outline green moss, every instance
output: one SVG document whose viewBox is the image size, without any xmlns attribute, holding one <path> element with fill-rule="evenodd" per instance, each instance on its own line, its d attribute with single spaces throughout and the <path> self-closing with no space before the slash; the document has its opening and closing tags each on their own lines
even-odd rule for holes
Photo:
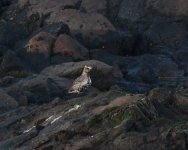
<svg viewBox="0 0 188 150">
<path fill-rule="evenodd" d="M 152 100 L 146 98 L 133 103 L 132 103 L 128 105 L 127 104 L 122 106 L 115 107 L 104 110 L 102 113 L 95 116 L 88 121 L 87 126 L 88 128 L 92 128 L 92 127 L 105 130 L 109 130 L 127 120 L 133 120 L 137 122 L 139 122 L 144 125 L 148 125 L 157 118 L 158 118 L 158 113 Z M 110 99 L 114 99 L 113 95 L 114 96 L 116 97 L 126 94 L 119 91 L 111 91 L 107 93 L 104 95 Z"/>
<path fill-rule="evenodd" d="M 122 123 L 123 121 L 131 119 L 137 121 L 139 121 L 145 124 L 148 123 L 148 119 L 149 120 L 142 112 L 136 104 L 132 104 L 134 105 L 116 107 L 105 110 L 103 113 L 95 116 L 89 121 L 87 125 L 88 125 L 89 128 L 92 127 L 103 129 L 107 130 L 112 128 Z"/>
</svg>

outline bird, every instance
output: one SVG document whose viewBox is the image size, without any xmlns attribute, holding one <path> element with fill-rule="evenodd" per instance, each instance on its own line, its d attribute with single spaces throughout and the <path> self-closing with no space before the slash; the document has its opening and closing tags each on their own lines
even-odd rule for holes
<svg viewBox="0 0 188 150">
<path fill-rule="evenodd" d="M 82 92 L 87 89 L 87 88 L 91 86 L 92 82 L 90 77 L 90 73 L 92 69 L 92 67 L 90 66 L 85 65 L 82 73 L 80 77 L 79 75 L 78 79 L 77 77 L 73 83 L 72 87 L 70 87 L 70 90 L 69 88 L 68 93 L 76 93 L 78 94 Z"/>
</svg>

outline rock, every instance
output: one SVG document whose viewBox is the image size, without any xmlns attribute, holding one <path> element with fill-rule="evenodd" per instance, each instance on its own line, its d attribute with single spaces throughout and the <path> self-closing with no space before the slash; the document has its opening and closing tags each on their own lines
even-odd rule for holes
<svg viewBox="0 0 188 150">
<path fill-rule="evenodd" d="M 53 54 L 56 55 L 61 55 L 71 57 L 74 59 L 72 60 L 83 60 L 88 58 L 89 54 L 88 55 L 88 50 L 78 42 L 77 41 L 73 39 L 69 36 L 65 34 L 61 34 L 57 39 L 55 43 L 54 49 L 53 50 Z"/>
<path fill-rule="evenodd" d="M 123 0 L 120 5 L 120 9 L 118 15 L 118 19 L 120 26 L 127 27 L 131 30 L 135 31 L 140 36 L 140 40 L 138 40 L 135 49 L 138 54 L 143 53 L 158 53 L 163 54 L 165 53 L 170 54 L 174 51 L 187 47 L 187 43 L 186 20 L 184 16 L 187 16 L 186 6 L 180 10 L 180 6 L 187 3 L 183 0 L 177 2 L 173 0 L 172 2 L 168 1 L 164 2 L 160 0 L 156 2 L 157 1 L 151 0 L 141 0 L 139 1 Z"/>
<path fill-rule="evenodd" d="M 9 48 L 3 45 L 0 45 L 0 57 L 1 57 L 9 50 L 11 50 Z"/>
<path fill-rule="evenodd" d="M 31 133 L 18 136 L 11 138 L 5 141 L 0 143 L 0 148 L 3 149 L 13 149 L 18 146 L 22 143 L 23 143 L 30 139 L 31 138 L 35 137 L 37 135 L 37 131 L 32 131 Z"/>
<path fill-rule="evenodd" d="M 173 104 L 175 99 L 174 100 L 174 95 L 173 91 L 167 89 L 161 88 L 155 88 L 150 91 L 149 92 L 148 96 L 152 98 L 153 99 L 155 99 L 162 103 L 167 104 Z"/>
<path fill-rule="evenodd" d="M 186 140 L 186 136 L 188 135 L 187 128 L 188 130 L 188 126 L 187 122 L 181 122 L 174 125 L 175 126 L 170 126 L 170 128 L 168 131 L 167 130 L 165 135 L 167 135 L 162 139 L 167 141 L 169 142 L 171 146 L 169 147 L 172 149 L 179 149 L 186 150 L 186 145 L 187 141 Z"/>
<path fill-rule="evenodd" d="M 81 10 L 86 12 L 89 13 L 97 13 L 106 14 L 107 8 L 107 1 L 105 0 L 82 0 L 81 6 Z"/>
<path fill-rule="evenodd" d="M 61 10 L 68 9 L 66 8 L 71 8 L 75 9 L 78 8 L 81 1 L 82 0 L 58 0 L 50 1 L 52 0 L 41 1 L 33 0 L 29 0 L 30 7 L 29 5 L 30 10 L 28 11 L 28 15 L 35 14 L 35 13 L 44 14 L 55 13 Z M 42 6 L 44 7 L 41 7 Z"/>
<path fill-rule="evenodd" d="M 123 30 L 125 31 L 110 32 L 98 38 L 95 44 L 94 49 L 103 49 L 111 53 L 121 55 L 134 54 L 136 41 L 137 41 L 137 37 L 130 32 L 129 30 L 125 29 Z"/>
<path fill-rule="evenodd" d="M 29 4 L 29 0 L 18 0 L 18 2 L 17 2 L 19 7 L 22 8 L 27 5 Z"/>
<path fill-rule="evenodd" d="M 115 54 L 124 55 L 131 54 L 129 53 L 134 54 L 135 45 L 137 41 L 137 39 L 136 35 L 135 35 L 128 30 L 124 29 L 124 31 L 110 32 L 107 34 L 106 34 L 100 38 L 98 38 L 98 41 L 96 44 L 99 49 L 101 49 L 101 48 Z M 97 44 L 98 43 L 98 46 Z"/>
<path fill-rule="evenodd" d="M 130 95 L 119 97 L 118 97 L 109 103 L 108 107 L 110 108 L 115 107 L 116 107 L 124 105 L 128 105 L 132 103 L 134 103 L 143 98 L 145 97 L 141 94 L 136 94 L 134 95 Z"/>
<path fill-rule="evenodd" d="M 23 91 L 31 93 L 29 95 L 27 94 L 26 96 L 28 100 L 28 103 L 44 103 L 52 101 L 54 98 L 59 97 L 65 98 L 66 95 L 69 87 L 71 86 L 71 84 L 70 80 L 63 78 L 53 77 L 49 77 L 41 75 L 40 75 L 26 81 L 22 81 L 22 83 L 19 83 L 20 86 L 22 90 Z"/>
<path fill-rule="evenodd" d="M 18 27 L 14 26 L 6 21 L 2 19 L 0 21 L 0 31 L 1 29 L 0 36 L 0 44 L 7 46 L 9 48 L 14 49 L 14 45 L 19 41 L 24 39 L 25 37 L 25 33 Z"/>
<path fill-rule="evenodd" d="M 114 54 L 111 53 L 106 50 L 102 49 L 93 49 L 91 50 L 90 51 L 91 59 L 97 60 L 103 62 L 107 63 L 107 64 L 112 66 L 116 64 L 120 64 L 118 63 L 121 62 L 121 59 L 123 62 L 124 57 Z"/>
<path fill-rule="evenodd" d="M 39 33 L 30 39 L 27 45 L 27 52 L 32 53 L 37 53 L 41 54 L 40 53 L 45 55 L 46 57 L 49 56 L 50 56 L 51 52 L 52 44 L 54 40 L 54 37 L 50 34 L 47 32 L 41 32 Z"/>
<path fill-rule="evenodd" d="M 52 55 L 51 60 L 51 64 L 53 65 L 57 65 L 62 63 L 71 62 L 73 61 L 72 57 L 69 57 L 61 55 Z"/>
<path fill-rule="evenodd" d="M 50 33 L 46 32 L 40 32 L 29 40 L 28 44 L 26 45 L 27 49 L 23 49 L 18 52 L 23 61 L 25 61 L 30 69 L 38 72 L 39 71 L 47 66 L 51 65 L 50 64 L 50 58 L 51 56 L 53 43 L 55 39 Z"/>
<path fill-rule="evenodd" d="M 82 43 L 86 46 L 95 47 L 99 45 L 99 41 L 112 32 L 116 31 L 115 27 L 109 22 L 110 21 L 100 14 L 96 13 L 86 14 L 88 13 L 83 13 L 77 10 L 71 9 L 67 9 L 65 10 L 59 11 L 50 15 L 50 17 L 47 21 L 47 23 L 63 22 L 67 24 L 69 27 L 72 34 L 73 35 Z"/>
<path fill-rule="evenodd" d="M 187 109 L 186 109 L 188 106 L 188 97 L 180 95 L 181 94 L 175 94 L 175 102 L 176 106 L 180 108 L 180 110 L 182 110 L 184 112 L 188 113 Z"/>
<path fill-rule="evenodd" d="M 185 49 L 181 49 L 183 50 L 178 50 L 175 54 L 175 56 L 174 54 L 175 59 L 181 68 L 184 69 L 184 76 L 188 76 L 188 59 L 187 61 L 188 51 Z"/>
<path fill-rule="evenodd" d="M 145 127 L 151 123 L 151 121 L 157 118 L 158 114 L 156 107 L 151 100 L 150 100 L 146 98 L 145 99 L 143 95 L 136 95 L 132 97 L 127 96 L 121 97 L 116 99 L 109 104 L 105 106 L 101 106 L 93 110 L 95 115 L 87 122 L 87 126 L 90 130 L 91 127 L 96 128 L 102 129 L 109 130 L 113 128 L 118 128 L 128 120 L 131 120 L 135 122 L 135 130 L 140 130 L 144 131 L 145 130 L 142 125 L 146 126 Z M 135 99 L 131 103 L 131 98 Z"/>
<path fill-rule="evenodd" d="M 117 24 L 117 18 L 119 10 L 120 5 L 122 0 L 108 0 L 107 3 L 108 1 L 107 5 L 108 3 L 107 15 L 109 19 L 113 22 L 115 23 L 113 24 Z"/>
<path fill-rule="evenodd" d="M 113 77 L 117 79 L 118 80 L 119 79 L 123 79 L 123 74 L 120 69 L 118 65 L 116 63 L 113 67 Z"/>
<path fill-rule="evenodd" d="M 120 64 L 120 68 L 122 72 L 127 80 L 140 82 L 150 83 L 154 83 L 161 80 L 162 81 L 161 79 L 168 80 L 168 78 L 174 78 L 183 76 L 183 70 L 181 70 L 179 69 L 177 64 L 170 58 L 164 55 L 155 55 L 145 54 L 147 55 L 143 55 L 134 57 L 125 57 L 125 59 L 118 64 Z"/>
<path fill-rule="evenodd" d="M 69 88 L 72 84 L 71 80 L 64 78 L 60 78 L 56 76 L 51 77 L 40 75 L 36 76 L 33 76 L 29 78 L 26 80 L 22 80 L 6 88 L 7 93 L 16 99 L 20 105 L 25 105 L 33 103 L 40 104 L 50 102 L 55 98 L 58 97 L 65 99 L 67 98 L 67 92 Z"/>
<path fill-rule="evenodd" d="M 108 109 L 113 109 L 111 108 L 119 107 L 124 105 L 128 105 L 136 103 L 136 102 L 144 97 L 143 95 L 139 94 L 134 94 L 136 95 L 132 95 L 122 96 L 118 97 L 111 101 L 108 105 L 102 106 L 93 110 L 94 113 L 96 114 L 100 114 L 104 111 Z"/>
<path fill-rule="evenodd" d="M 11 4 L 11 0 L 2 0 L 0 3 L 0 7 L 9 6 Z"/>
<path fill-rule="evenodd" d="M 4 53 L 4 54 L 0 59 L 1 59 L 0 68 L 1 77 L 3 76 L 10 75 L 8 76 L 19 77 L 17 78 L 21 77 L 25 77 L 29 75 L 30 74 L 26 71 L 25 71 L 23 62 L 18 57 L 15 52 L 14 52 L 10 50 L 9 50 Z"/>
<path fill-rule="evenodd" d="M 163 14 L 163 15 L 179 17 L 182 16 L 187 16 L 188 14 L 188 4 L 186 0 L 178 0 L 180 1 L 172 0 L 165 0 L 167 1 L 160 0 L 156 1 L 152 0 L 147 0 L 147 7 L 156 11 L 159 13 Z"/>
<path fill-rule="evenodd" d="M 18 105 L 18 104 L 15 100 L 15 99 L 8 95 L 4 90 L 0 89 L 0 102 L 1 100 L 0 105 L 0 113 L 2 113 L 9 110 L 14 109 L 19 106 Z"/>
<path fill-rule="evenodd" d="M 42 74 L 46 75 L 50 75 L 62 77 L 70 78 L 74 79 L 81 75 L 82 72 L 85 65 L 92 66 L 93 68 L 91 73 L 92 85 L 93 86 L 101 90 L 106 90 L 110 88 L 110 87 L 113 83 L 112 71 L 113 71 L 112 67 L 106 64 L 99 61 L 94 60 L 91 60 L 87 61 L 75 62 L 65 63 L 51 67 L 45 68 L 42 72 Z"/>
<path fill-rule="evenodd" d="M 52 36 L 57 37 L 61 34 L 68 34 L 68 35 L 70 34 L 70 30 L 67 24 L 66 24 L 62 22 L 59 23 L 47 24 L 40 25 L 42 26 L 36 31 L 33 32 L 36 34 L 37 34 L 41 32 L 47 32 L 51 34 Z"/>
<path fill-rule="evenodd" d="M 14 77 L 12 76 L 6 76 L 0 79 L 0 86 L 2 87 L 10 85 L 16 81 Z"/>
<path fill-rule="evenodd" d="M 120 6 L 119 12 L 118 15 L 118 19 L 120 23 L 126 25 L 126 24 L 130 25 L 128 24 L 134 24 L 132 23 L 138 22 L 142 20 L 145 14 L 144 6 L 145 8 L 144 1 L 146 0 L 139 0 L 141 1 L 133 0 L 123 0 Z"/>
<path fill-rule="evenodd" d="M 177 22 L 164 17 L 156 17 L 153 21 L 152 23 L 146 31 L 144 35 L 149 42 L 150 40 L 149 46 L 150 52 L 153 53 L 171 53 L 172 51 L 176 51 L 173 49 L 181 49 L 185 47 L 187 47 L 186 38 L 187 40 L 186 26 L 186 24 L 182 22 Z"/>
</svg>

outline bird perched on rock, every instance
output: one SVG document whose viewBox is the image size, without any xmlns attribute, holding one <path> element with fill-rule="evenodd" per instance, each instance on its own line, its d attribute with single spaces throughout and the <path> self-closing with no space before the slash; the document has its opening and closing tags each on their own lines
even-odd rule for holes
<svg viewBox="0 0 188 150">
<path fill-rule="evenodd" d="M 80 94 L 79 93 L 84 91 L 85 90 L 90 86 L 91 86 L 92 81 L 91 83 L 90 73 L 92 69 L 92 68 L 91 66 L 87 66 L 85 65 L 82 73 L 80 77 L 76 78 L 74 82 L 73 83 L 72 87 L 68 90 L 68 93 L 76 93 Z"/>
</svg>

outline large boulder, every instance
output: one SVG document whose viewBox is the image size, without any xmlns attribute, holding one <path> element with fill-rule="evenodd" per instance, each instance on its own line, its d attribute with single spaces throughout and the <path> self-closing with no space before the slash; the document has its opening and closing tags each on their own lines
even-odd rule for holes
<svg viewBox="0 0 188 150">
<path fill-rule="evenodd" d="M 116 31 L 115 27 L 111 24 L 109 20 L 102 15 L 97 13 L 92 13 L 90 14 L 84 13 L 74 9 L 65 9 L 67 10 L 63 10 L 56 12 L 52 13 L 47 21 L 47 23 L 63 22 L 67 24 L 69 26 L 70 30 L 70 31 L 80 42 L 89 47 L 94 47 L 99 46 L 101 40 L 106 36 L 106 37 L 110 35 L 110 33 L 112 33 Z"/>
<path fill-rule="evenodd" d="M 61 34 L 57 39 L 54 45 L 55 45 L 53 50 L 53 54 L 56 55 L 61 55 L 70 57 L 74 60 L 81 60 L 88 59 L 89 55 L 88 50 L 78 42 L 69 36 L 65 34 Z"/>
<path fill-rule="evenodd" d="M 25 62 L 27 62 L 30 68 L 36 71 L 39 71 L 45 67 L 49 65 L 50 65 L 50 60 L 53 44 L 55 39 L 50 33 L 46 32 L 41 32 L 31 38 L 26 46 L 27 47 L 23 49 L 18 52 L 19 54 Z"/>
<path fill-rule="evenodd" d="M 69 87 L 70 87 L 72 83 L 71 80 L 65 78 L 61 78 L 56 76 L 50 76 L 36 75 L 20 81 L 20 82 L 13 84 L 13 85 L 6 88 L 7 93 L 16 99 L 18 102 L 23 103 L 24 99 L 25 98 L 28 102 L 29 103 L 37 103 L 39 104 L 49 102 L 53 100 L 54 98 L 59 97 L 65 98 L 66 95 Z"/>
<path fill-rule="evenodd" d="M 53 13 L 58 12 L 63 9 L 72 8 L 78 8 L 79 4 L 80 4 L 80 0 L 53 0 L 55 1 L 47 0 L 43 1 L 39 0 L 17 0 L 19 1 L 8 10 L 4 16 L 7 20 L 9 20 L 15 24 L 19 25 L 20 26 L 29 34 L 41 30 L 39 31 L 49 31 L 47 30 L 43 30 L 43 27 L 47 25 L 49 25 L 49 24 L 44 23 L 51 13 Z M 49 28 L 51 28 L 49 32 L 54 35 L 55 28 L 56 25 L 53 25 Z M 46 27 L 48 28 L 50 26 Z M 11 17 L 11 21 L 10 19 Z"/>
<path fill-rule="evenodd" d="M 47 57 L 51 54 L 51 50 L 52 44 L 54 40 L 54 37 L 50 34 L 47 32 L 41 32 L 39 33 L 30 39 L 27 45 L 27 52 L 33 53 L 37 53 L 41 54 L 40 53 L 45 55 Z"/>
<path fill-rule="evenodd" d="M 42 74 L 50 76 L 56 76 L 70 78 L 74 79 L 81 75 L 82 72 L 85 65 L 87 65 L 93 67 L 91 74 L 92 83 L 92 87 L 93 86 L 101 90 L 106 90 L 110 88 L 110 87 L 113 83 L 113 75 L 112 77 L 113 68 L 110 66 L 106 64 L 99 61 L 94 60 L 90 60 L 88 61 L 74 62 L 59 64 L 61 65 L 51 66 L 49 67 L 44 69 L 42 72 Z"/>
</svg>

